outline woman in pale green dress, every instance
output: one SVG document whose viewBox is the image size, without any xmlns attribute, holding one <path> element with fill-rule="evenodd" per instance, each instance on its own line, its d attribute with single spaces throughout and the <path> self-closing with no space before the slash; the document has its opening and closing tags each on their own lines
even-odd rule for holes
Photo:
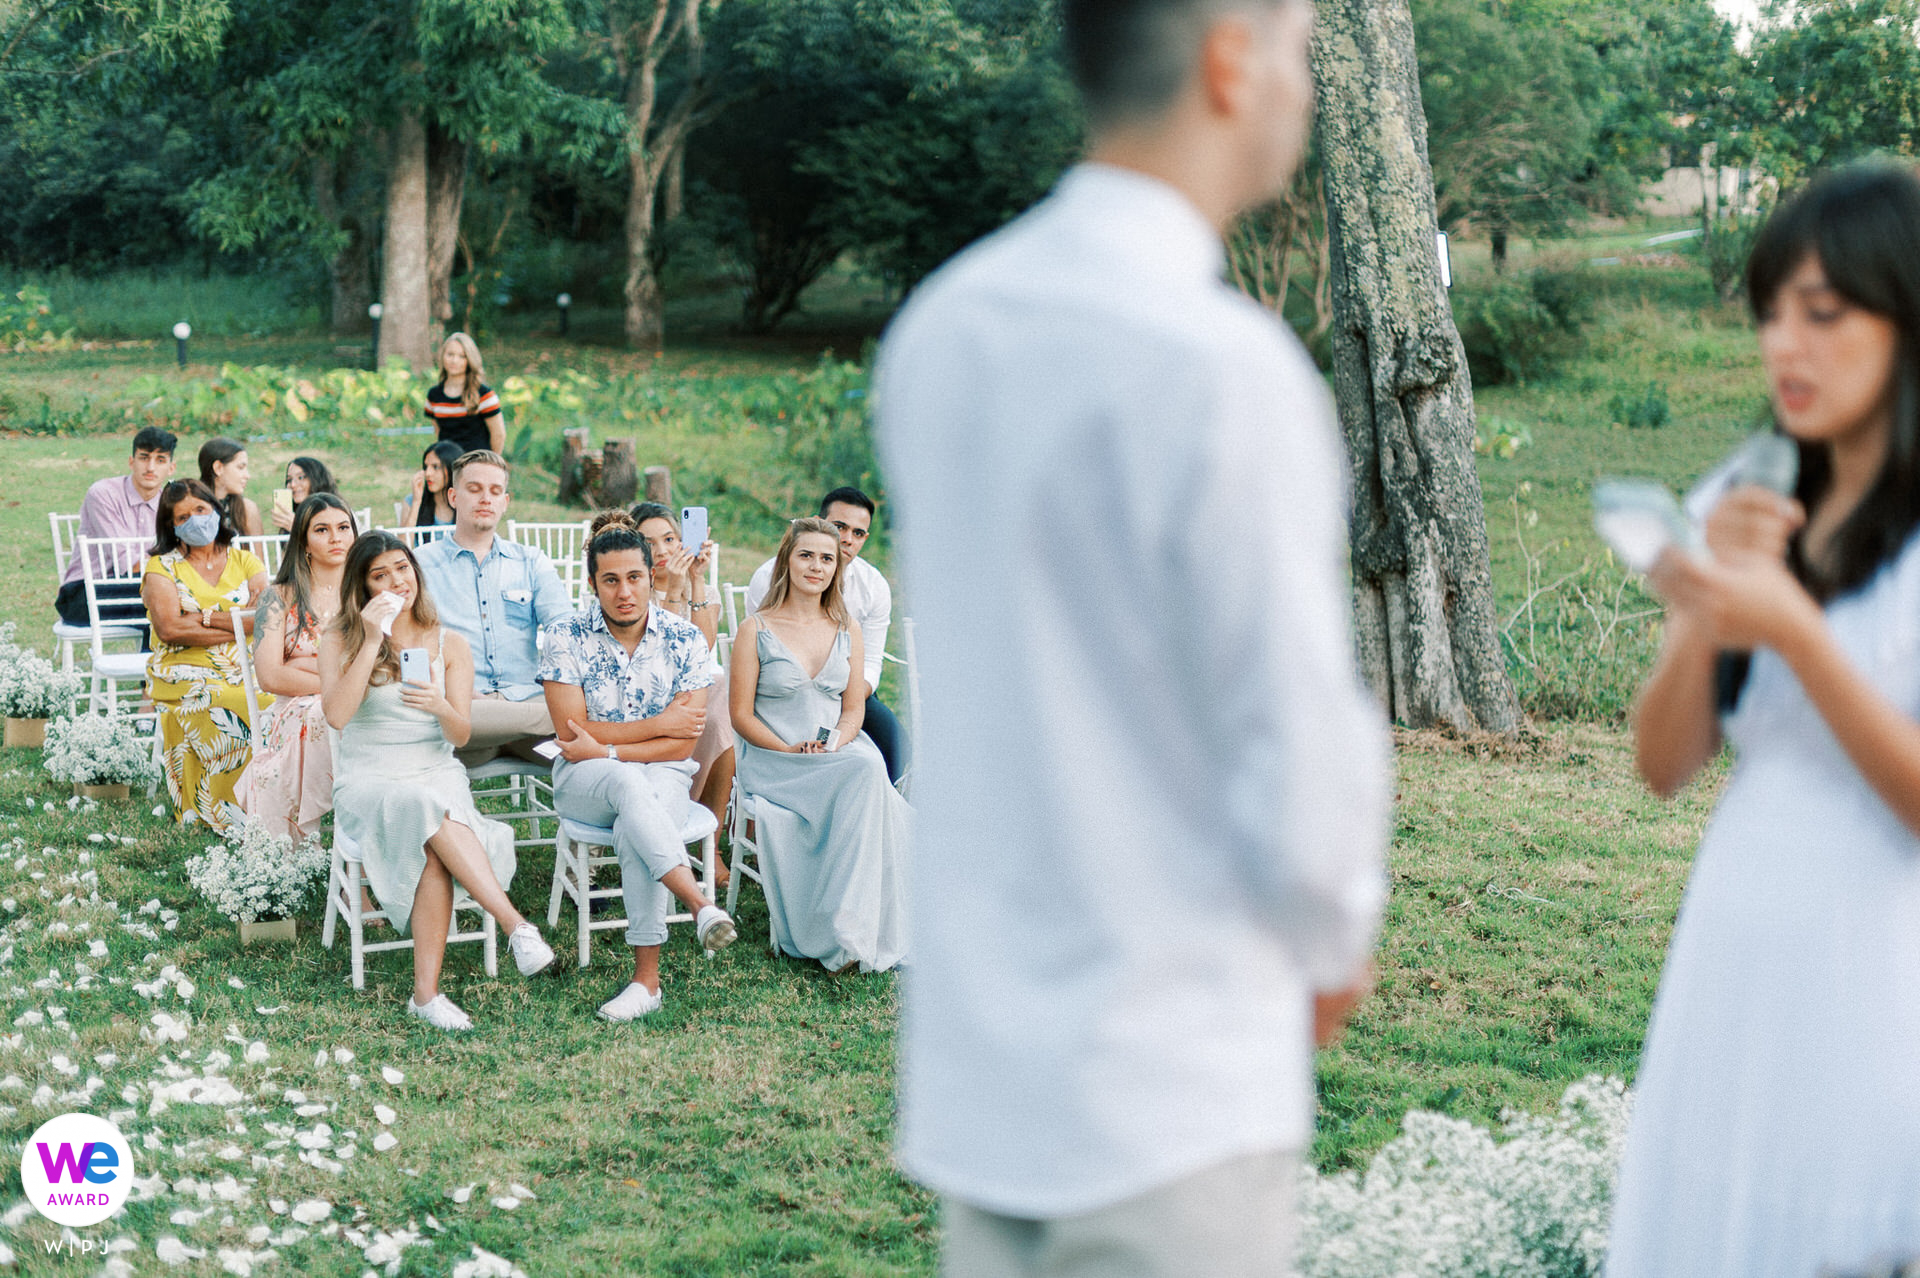
<svg viewBox="0 0 1920 1278">
<path fill-rule="evenodd" d="M 775 558 L 774 576 L 760 610 L 743 622 L 733 647 L 729 697 L 737 744 L 740 788 L 752 797 L 774 943 L 784 953 L 818 960 L 831 972 L 888 970 L 903 961 L 907 947 L 905 864 L 910 808 L 889 781 L 883 757 L 861 730 L 866 696 L 861 638 L 840 599 L 841 567 L 838 532 L 822 518 L 793 521 Z"/>
<path fill-rule="evenodd" d="M 472 657 L 464 638 L 441 627 L 410 549 L 390 532 L 372 530 L 354 541 L 344 568 L 340 611 L 322 638 L 319 660 L 324 714 L 340 735 L 334 757 L 335 831 L 353 843 L 375 896 L 394 927 L 413 936 L 414 988 L 407 1011 L 442 1030 L 469 1030 L 472 1020 L 438 989 L 456 881 L 505 931 L 520 973 L 531 976 L 552 964 L 553 952 L 504 894 L 516 867 L 512 830 L 478 814 L 464 769 L 452 754 L 471 734 Z M 427 682 L 400 682 L 401 653 L 413 649 L 426 659 Z"/>
</svg>

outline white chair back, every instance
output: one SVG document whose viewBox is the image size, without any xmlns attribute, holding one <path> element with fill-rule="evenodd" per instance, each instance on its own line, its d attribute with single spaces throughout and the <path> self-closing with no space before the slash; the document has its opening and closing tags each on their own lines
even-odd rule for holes
<svg viewBox="0 0 1920 1278">
<path fill-rule="evenodd" d="M 272 535 L 242 536 L 235 539 L 234 545 L 252 553 L 262 562 L 269 578 L 276 574 L 287 547 L 289 535 L 277 533 Z"/>
<path fill-rule="evenodd" d="M 260 717 L 259 690 L 253 666 L 249 639 L 244 630 L 244 609 L 234 609 L 224 612 L 234 630 L 236 642 L 235 646 L 241 671 L 244 692 L 249 715 L 248 722 L 250 731 L 257 737 L 260 727 Z"/>
<path fill-rule="evenodd" d="M 356 526 L 361 531 L 366 531 L 372 527 L 372 506 L 360 508 L 352 511 Z"/>
<path fill-rule="evenodd" d="M 550 559 L 573 604 L 578 607 L 587 584 L 584 557 L 589 521 L 567 522 L 524 522 L 508 520 L 506 534 L 508 540 L 540 550 Z"/>
<path fill-rule="evenodd" d="M 748 614 L 746 602 L 750 587 L 728 583 L 721 588 L 724 593 L 725 617 L 725 632 L 729 638 L 737 633 L 740 620 Z"/>
<path fill-rule="evenodd" d="M 56 582 L 62 580 L 72 559 L 74 540 L 78 535 L 79 513 L 70 513 L 49 512 Z"/>
<path fill-rule="evenodd" d="M 82 576 L 92 632 L 92 653 L 96 660 L 104 655 L 104 630 L 115 628 L 145 630 L 149 624 L 144 604 L 137 595 L 126 597 L 103 595 L 100 588 L 107 585 L 132 583 L 137 589 L 142 577 L 142 568 L 151 545 L 147 537 L 79 537 Z"/>
<path fill-rule="evenodd" d="M 416 549 L 428 542 L 449 535 L 453 530 L 452 525 L 431 525 L 419 527 L 406 526 L 381 529 L 393 534 L 412 548 Z"/>
</svg>

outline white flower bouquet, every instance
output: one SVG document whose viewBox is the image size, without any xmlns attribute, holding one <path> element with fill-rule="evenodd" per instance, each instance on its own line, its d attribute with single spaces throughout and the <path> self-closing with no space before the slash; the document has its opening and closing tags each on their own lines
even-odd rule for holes
<svg viewBox="0 0 1920 1278">
<path fill-rule="evenodd" d="M 43 763 L 48 773 L 56 780 L 82 785 L 151 784 L 158 780 L 159 772 L 152 753 L 151 743 L 137 736 L 130 723 L 94 714 L 56 720 L 48 725 Z"/>
<path fill-rule="evenodd" d="M 189 883 L 219 912 L 238 923 L 293 917 L 328 871 L 330 856 L 316 836 L 296 844 L 286 833 L 275 833 L 256 821 L 248 821 L 226 842 L 207 845 L 202 855 L 189 859 L 186 865 Z"/>
<path fill-rule="evenodd" d="M 1620 1080 L 1590 1077 L 1568 1088 L 1555 1116 L 1503 1114 L 1504 1140 L 1471 1123 L 1423 1110 L 1407 1114 L 1401 1135 L 1377 1152 L 1364 1175 L 1347 1172 L 1322 1177 L 1309 1167 L 1301 1185 L 1302 1234 L 1298 1264 L 1301 1278 L 1418 1274 L 1425 1278 L 1584 1278 L 1597 1272 L 1606 1250 L 1611 1201 L 1630 1108 L 1630 1097 Z"/>
<path fill-rule="evenodd" d="M 71 714 L 81 687 L 81 679 L 77 674 L 61 671 L 31 648 L 20 648 L 13 640 L 14 623 L 0 624 L 0 717 L 19 719 L 53 719 Z"/>
</svg>

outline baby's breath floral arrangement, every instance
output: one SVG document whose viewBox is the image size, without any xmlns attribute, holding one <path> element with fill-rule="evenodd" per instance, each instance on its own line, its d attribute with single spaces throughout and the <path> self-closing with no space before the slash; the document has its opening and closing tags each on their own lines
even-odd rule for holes
<svg viewBox="0 0 1920 1278">
<path fill-rule="evenodd" d="M 185 863 L 189 882 L 219 912 L 238 923 L 293 917 L 328 871 L 329 853 L 316 836 L 296 844 L 286 833 L 275 833 L 259 822 L 248 820 L 225 842 L 206 845 L 204 852 Z"/>
<path fill-rule="evenodd" d="M 14 623 L 0 624 L 0 717 L 20 719 L 53 719 L 71 714 L 82 684 L 79 675 L 61 671 L 31 648 L 22 648 L 13 641 Z"/>
<path fill-rule="evenodd" d="M 1566 1090 L 1556 1115 L 1504 1114 L 1502 1138 L 1477 1125 L 1429 1111 L 1409 1112 L 1400 1135 L 1377 1153 L 1364 1174 L 1305 1172 L 1301 1196 L 1302 1235 L 1298 1271 L 1302 1278 L 1348 1278 L 1353 1275 L 1419 1275 L 1423 1278 L 1584 1278 L 1597 1272 L 1606 1250 L 1610 1211 L 1631 1101 L 1620 1080 L 1589 1077 Z"/>
<path fill-rule="evenodd" d="M 150 742 L 136 735 L 129 721 L 94 715 L 82 715 L 50 722 L 47 729 L 42 765 L 55 780 L 84 785 L 153 784 L 160 778 Z"/>
</svg>

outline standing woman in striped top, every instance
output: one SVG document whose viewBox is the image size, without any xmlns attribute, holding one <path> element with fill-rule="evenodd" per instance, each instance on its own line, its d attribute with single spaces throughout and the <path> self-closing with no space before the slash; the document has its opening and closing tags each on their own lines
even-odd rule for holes
<svg viewBox="0 0 1920 1278">
<path fill-rule="evenodd" d="M 439 354 L 440 381 L 428 391 L 424 414 L 438 425 L 438 439 L 455 443 L 464 452 L 483 449 L 499 453 L 506 451 L 500 397 L 482 381 L 484 374 L 482 359 L 474 340 L 462 331 L 448 335 Z"/>
</svg>

